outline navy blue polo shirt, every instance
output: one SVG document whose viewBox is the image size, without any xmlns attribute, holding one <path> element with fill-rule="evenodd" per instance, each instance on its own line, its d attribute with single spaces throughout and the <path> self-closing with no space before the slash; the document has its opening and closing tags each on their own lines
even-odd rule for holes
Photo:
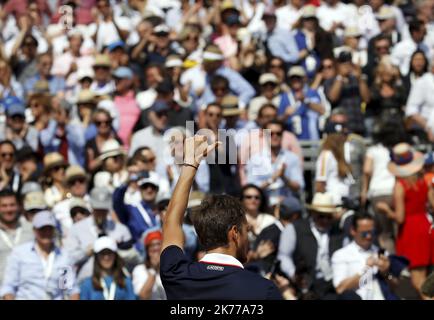
<svg viewBox="0 0 434 320">
<path fill-rule="evenodd" d="M 166 293 L 168 300 L 175 300 L 183 299 L 206 300 L 281 300 L 282 296 L 274 283 L 252 272 L 246 270 L 238 266 L 232 265 L 222 264 L 214 262 L 190 262 L 180 247 L 172 245 L 162 251 L 160 261 L 160 274 Z"/>
</svg>

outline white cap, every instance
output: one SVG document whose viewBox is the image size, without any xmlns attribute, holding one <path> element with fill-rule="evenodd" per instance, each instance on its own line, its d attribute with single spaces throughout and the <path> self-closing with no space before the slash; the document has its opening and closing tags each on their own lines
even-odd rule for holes
<svg viewBox="0 0 434 320">
<path fill-rule="evenodd" d="M 114 252 L 117 252 L 117 245 L 115 241 L 111 238 L 106 236 L 104 236 L 99 238 L 94 242 L 94 246 L 93 249 L 94 253 L 98 253 L 106 249 L 108 249 Z"/>
<path fill-rule="evenodd" d="M 278 83 L 278 80 L 276 76 L 272 73 L 265 73 L 261 75 L 259 79 L 259 84 L 262 85 L 266 84 L 267 83 Z"/>
<path fill-rule="evenodd" d="M 81 80 L 87 77 L 91 79 L 95 78 L 94 77 L 94 70 L 91 68 L 80 68 L 77 72 L 77 79 L 80 80 Z"/>
</svg>

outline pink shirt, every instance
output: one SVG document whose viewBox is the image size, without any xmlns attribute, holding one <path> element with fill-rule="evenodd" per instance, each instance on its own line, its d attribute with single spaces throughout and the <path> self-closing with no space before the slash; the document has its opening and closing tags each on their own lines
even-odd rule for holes
<svg viewBox="0 0 434 320">
<path fill-rule="evenodd" d="M 120 124 L 118 132 L 117 132 L 125 147 L 129 149 L 130 138 L 133 128 L 140 114 L 140 109 L 135 99 L 134 91 L 129 91 L 126 95 L 122 96 L 115 96 L 114 101 L 115 106 L 119 112 L 120 116 Z"/>
</svg>

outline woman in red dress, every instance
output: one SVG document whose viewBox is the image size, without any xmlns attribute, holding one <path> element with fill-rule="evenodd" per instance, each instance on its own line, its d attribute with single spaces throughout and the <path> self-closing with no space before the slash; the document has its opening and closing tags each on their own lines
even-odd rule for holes
<svg viewBox="0 0 434 320">
<path fill-rule="evenodd" d="M 394 189 L 394 209 L 390 208 L 388 204 L 384 202 L 377 204 L 377 208 L 384 212 L 390 218 L 396 221 L 399 227 L 396 243 L 396 254 L 405 257 L 410 261 L 409 267 L 413 286 L 420 292 L 421 287 L 427 276 L 427 268 L 434 263 L 434 233 L 431 217 L 427 211 L 428 201 L 432 206 L 434 203 L 434 191 L 431 184 L 427 184 L 423 176 L 424 156 L 419 152 L 413 151 L 410 145 L 404 143 L 400 143 L 393 148 L 392 155 L 392 160 L 388 166 L 389 170 L 397 177 Z"/>
</svg>

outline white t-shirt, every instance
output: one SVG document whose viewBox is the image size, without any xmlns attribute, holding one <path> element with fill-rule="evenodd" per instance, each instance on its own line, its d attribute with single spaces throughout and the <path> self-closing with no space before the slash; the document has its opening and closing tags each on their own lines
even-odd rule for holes
<svg viewBox="0 0 434 320">
<path fill-rule="evenodd" d="M 149 276 L 149 272 L 156 272 L 151 270 L 148 270 L 144 264 L 140 264 L 135 267 L 132 274 L 132 281 L 134 292 L 137 296 L 138 295 L 146 282 Z M 164 288 L 162 284 L 160 275 L 157 274 L 155 282 L 152 288 L 151 297 L 150 295 L 150 300 L 167 300 Z"/>
<path fill-rule="evenodd" d="M 334 204 L 338 205 L 342 203 L 342 197 L 347 197 L 349 194 L 351 182 L 350 176 L 343 179 L 339 176 L 338 163 L 334 156 L 332 152 L 328 150 L 322 150 L 317 160 L 316 165 L 316 175 L 315 180 L 319 182 L 326 182 L 326 192 L 331 194 L 333 197 Z"/>
<path fill-rule="evenodd" d="M 368 196 L 371 197 L 388 195 L 392 194 L 395 182 L 395 178 L 389 171 L 387 167 L 390 160 L 389 150 L 380 144 L 372 146 L 367 149 L 366 157 L 370 158 L 373 163 L 373 169 L 368 191 Z"/>
</svg>

